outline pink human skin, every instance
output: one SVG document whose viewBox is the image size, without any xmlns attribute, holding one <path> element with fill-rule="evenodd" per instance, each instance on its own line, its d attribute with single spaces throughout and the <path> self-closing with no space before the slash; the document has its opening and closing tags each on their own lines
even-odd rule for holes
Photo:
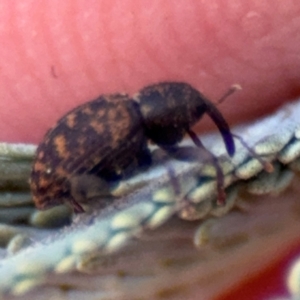
<svg viewBox="0 0 300 300">
<path fill-rule="evenodd" d="M 298 95 L 300 84 L 300 60 L 299 51 L 300 37 L 298 33 L 300 3 L 296 1 L 254 1 L 244 2 L 227 1 L 201 2 L 192 0 L 168 1 L 133 1 L 128 0 L 116 2 L 103 0 L 99 1 L 52 1 L 40 2 L 25 0 L 17 3 L 6 0 L 0 2 L 0 65 L 1 69 L 0 78 L 0 141 L 19 142 L 39 142 L 47 129 L 64 113 L 75 106 L 103 93 L 122 92 L 134 93 L 147 84 L 165 80 L 177 80 L 189 82 L 213 100 L 217 100 L 232 84 L 239 83 L 244 89 L 227 99 L 220 108 L 226 118 L 231 124 L 251 119 L 270 111 L 284 101 L 291 99 Z"/>
<path fill-rule="evenodd" d="M 188 82 L 203 92 L 206 96 L 215 101 L 233 84 L 239 83 L 244 89 L 231 96 L 220 108 L 226 119 L 232 124 L 256 118 L 271 111 L 282 103 L 299 96 L 300 86 L 300 31 L 300 2 L 295 0 L 287 1 L 225 1 L 221 0 L 209 1 L 186 0 L 166 1 L 142 1 L 134 0 L 112 1 L 58 0 L 37 2 L 32 0 L 15 1 L 1 0 L 0 8 L 0 141 L 38 143 L 48 128 L 66 112 L 77 105 L 104 93 L 121 92 L 134 93 L 147 84 L 165 80 L 175 80 Z M 200 127 L 207 129 L 209 122 L 203 121 Z"/>
</svg>

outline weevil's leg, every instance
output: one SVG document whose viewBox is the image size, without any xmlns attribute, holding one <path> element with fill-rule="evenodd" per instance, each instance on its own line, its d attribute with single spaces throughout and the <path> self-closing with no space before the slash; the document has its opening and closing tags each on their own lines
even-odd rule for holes
<svg viewBox="0 0 300 300">
<path fill-rule="evenodd" d="M 206 149 L 198 137 L 192 130 L 188 129 L 187 128 L 187 132 L 197 147 L 200 148 L 208 159 L 208 160 L 212 162 L 216 170 L 217 176 L 216 180 L 217 180 L 218 201 L 218 204 L 224 205 L 225 204 L 226 196 L 224 188 L 224 175 L 222 170 L 219 164 L 217 157 L 211 153 L 211 152 Z"/>
<path fill-rule="evenodd" d="M 99 203 L 99 205 L 104 206 L 107 201 L 107 199 L 111 198 L 111 192 L 112 184 L 94 175 L 86 174 L 79 175 L 73 176 L 69 179 L 71 185 L 70 189 L 71 191 L 71 195 L 73 199 L 72 201 L 72 205 L 77 208 L 81 205 L 78 203 L 87 203 L 94 204 L 91 200 L 96 197 L 97 198 L 103 198 L 103 203 Z"/>
<path fill-rule="evenodd" d="M 68 199 L 68 203 L 70 204 L 73 209 L 74 213 L 78 214 L 80 213 L 84 213 L 85 211 L 81 205 L 72 197 L 73 198 Z"/>
<path fill-rule="evenodd" d="M 145 170 L 151 166 L 152 162 L 152 157 L 149 149 L 147 148 L 149 147 L 146 147 L 140 151 L 141 152 L 137 154 L 135 159 L 137 160 L 137 166 L 139 170 L 139 172 Z"/>
<path fill-rule="evenodd" d="M 250 147 L 248 145 L 241 136 L 240 136 L 236 134 L 232 134 L 232 136 L 240 141 L 241 143 L 248 151 L 252 156 L 253 157 L 257 159 L 263 167 L 266 172 L 268 173 L 272 173 L 274 171 L 274 167 L 272 164 L 272 163 L 264 161 L 260 156 L 256 154 L 254 150 Z"/>
<path fill-rule="evenodd" d="M 174 190 L 174 194 L 177 195 L 181 194 L 180 193 L 180 183 L 177 177 L 176 176 L 174 169 L 173 170 L 172 166 L 167 166 L 167 170 L 170 180 L 172 186 Z"/>
<path fill-rule="evenodd" d="M 206 149 L 198 138 L 196 134 L 190 130 L 186 130 L 191 137 L 198 149 L 194 147 L 185 146 L 179 147 L 175 146 L 169 147 L 165 147 L 162 149 L 172 157 L 178 160 L 185 161 L 199 161 L 199 160 L 211 162 L 216 170 L 217 176 L 216 181 L 217 179 L 218 200 L 218 204 L 225 204 L 226 195 L 224 189 L 224 175 L 222 170 L 218 162 L 218 159 L 210 152 Z"/>
</svg>

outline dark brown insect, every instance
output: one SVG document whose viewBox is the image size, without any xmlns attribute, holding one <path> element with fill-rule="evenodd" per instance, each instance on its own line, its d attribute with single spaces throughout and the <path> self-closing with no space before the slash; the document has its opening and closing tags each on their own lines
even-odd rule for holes
<svg viewBox="0 0 300 300">
<path fill-rule="evenodd" d="M 224 204 L 225 200 L 224 183 L 224 176 L 216 157 L 205 148 L 197 136 L 191 129 L 206 112 L 217 126 L 223 138 L 228 154 L 233 157 L 235 150 L 235 146 L 232 133 L 225 119 L 212 102 L 207 99 L 204 95 L 187 83 L 175 82 L 165 82 L 151 85 L 141 90 L 135 98 L 139 103 L 145 127 L 145 132 L 146 136 L 172 156 L 181 159 L 182 156 L 181 149 L 178 145 L 187 133 L 190 136 L 196 146 L 201 148 L 203 155 L 214 164 L 217 172 L 217 179 L 218 199 L 220 204 Z M 232 88 L 222 97 L 222 101 L 236 89 Z"/>
<path fill-rule="evenodd" d="M 79 203 L 98 195 L 108 196 L 113 185 L 123 178 L 132 174 L 137 169 L 149 166 L 151 162 L 151 157 L 147 144 L 149 139 L 171 155 L 179 157 L 180 148 L 178 144 L 187 132 L 198 147 L 205 149 L 196 135 L 190 128 L 206 113 L 211 117 L 221 132 L 228 153 L 231 157 L 236 152 L 232 134 L 226 121 L 214 105 L 198 91 L 188 84 L 176 82 L 165 82 L 149 86 L 143 89 L 133 98 L 125 94 L 103 95 L 74 109 L 61 118 L 53 128 L 48 131 L 43 141 L 38 147 L 32 170 L 30 183 L 34 202 L 38 208 L 44 209 L 67 202 L 71 204 L 76 212 L 84 211 Z M 216 167 L 218 176 L 218 187 L 220 202 L 224 201 L 223 180 L 223 175 L 214 156 L 206 150 Z"/>
</svg>

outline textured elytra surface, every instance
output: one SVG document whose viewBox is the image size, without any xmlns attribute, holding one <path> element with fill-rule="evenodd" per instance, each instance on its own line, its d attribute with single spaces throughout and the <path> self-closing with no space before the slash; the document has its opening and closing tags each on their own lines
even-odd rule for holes
<svg viewBox="0 0 300 300">
<path fill-rule="evenodd" d="M 130 100 L 127 95 L 116 94 L 108 96 L 101 96 L 97 99 L 79 106 L 62 118 L 47 134 L 43 142 L 39 145 L 31 177 L 31 187 L 35 204 L 40 208 L 57 205 L 73 197 L 71 193 L 71 182 L 76 185 L 80 179 L 72 177 L 86 174 L 93 175 L 111 181 L 121 178 L 128 172 L 127 167 L 136 168 L 147 156 L 148 152 L 142 126 L 141 117 L 134 101 Z M 109 193 L 108 184 L 103 183 L 99 180 L 100 191 Z M 78 195 L 77 200 L 86 195 Z"/>
</svg>

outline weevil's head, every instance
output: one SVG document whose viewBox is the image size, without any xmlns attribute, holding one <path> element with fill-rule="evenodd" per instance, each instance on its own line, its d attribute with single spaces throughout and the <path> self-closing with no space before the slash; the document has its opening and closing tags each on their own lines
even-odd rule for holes
<svg viewBox="0 0 300 300">
<path fill-rule="evenodd" d="M 135 97 L 139 103 L 141 112 L 146 129 L 146 136 L 159 146 L 173 146 L 180 142 L 186 133 L 186 130 L 195 124 L 205 112 L 205 105 L 200 101 L 199 93 L 188 84 L 179 82 L 164 82 L 152 85 L 151 85 L 141 90 Z"/>
<path fill-rule="evenodd" d="M 153 142 L 162 147 L 174 146 L 181 141 L 188 130 L 199 121 L 204 114 L 207 113 L 219 129 L 224 141 L 227 151 L 230 156 L 234 155 L 235 150 L 233 138 L 228 125 L 226 121 L 215 105 L 208 100 L 204 95 L 187 83 L 179 82 L 164 82 L 148 86 L 140 91 L 135 97 L 139 104 L 144 123 L 146 130 L 146 134 Z"/>
</svg>

